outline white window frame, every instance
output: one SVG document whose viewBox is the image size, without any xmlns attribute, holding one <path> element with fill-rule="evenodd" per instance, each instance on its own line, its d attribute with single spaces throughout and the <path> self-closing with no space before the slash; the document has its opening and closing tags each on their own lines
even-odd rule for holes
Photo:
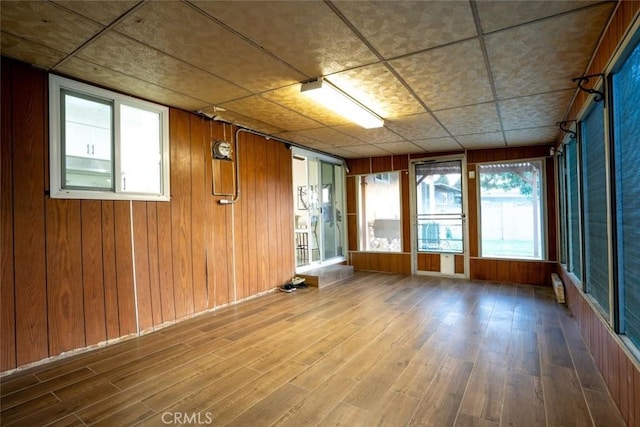
<svg viewBox="0 0 640 427">
<path fill-rule="evenodd" d="M 50 197 L 65 199 L 130 200 L 153 201 L 170 201 L 170 163 L 169 140 L 169 111 L 168 107 L 141 100 L 56 75 L 49 74 L 49 141 L 50 175 Z M 62 147 L 61 94 L 64 89 L 113 102 L 113 137 L 114 190 L 96 189 L 81 189 L 63 188 L 62 181 L 62 166 L 63 156 Z M 161 160 L 161 191 L 157 193 L 136 193 L 123 191 L 120 178 L 121 172 L 120 133 L 120 105 L 125 105 L 159 114 L 160 120 Z"/>
<path fill-rule="evenodd" d="M 546 162 L 546 157 L 534 157 L 536 158 L 517 159 L 498 161 L 492 161 L 479 163 L 478 165 L 488 165 L 507 164 L 527 162 L 539 161 L 541 166 L 540 173 L 540 210 L 541 252 L 540 258 L 528 257 L 523 257 L 511 255 L 500 256 L 494 255 L 485 255 L 483 250 L 482 219 L 483 214 L 482 209 L 481 187 L 480 176 L 480 168 L 478 167 L 477 175 L 478 183 L 476 192 L 478 215 L 478 225 L 477 229 L 479 249 L 479 258 L 488 259 L 499 259 L 516 260 L 540 262 L 548 261 L 549 246 L 547 226 L 548 222 L 547 213 L 548 198 L 547 191 Z"/>
</svg>

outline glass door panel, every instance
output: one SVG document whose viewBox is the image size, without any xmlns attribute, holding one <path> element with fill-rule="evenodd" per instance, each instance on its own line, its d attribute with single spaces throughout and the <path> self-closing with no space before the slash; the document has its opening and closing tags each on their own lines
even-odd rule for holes
<svg viewBox="0 0 640 427">
<path fill-rule="evenodd" d="M 463 228 L 464 220 L 462 182 L 462 165 L 460 159 L 451 161 L 420 163 L 415 164 L 417 247 L 417 252 L 463 253 L 464 249 Z"/>
</svg>

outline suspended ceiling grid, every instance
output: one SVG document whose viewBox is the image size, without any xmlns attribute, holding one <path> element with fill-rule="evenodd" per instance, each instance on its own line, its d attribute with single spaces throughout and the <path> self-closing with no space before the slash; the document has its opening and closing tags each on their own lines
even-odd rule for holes
<svg viewBox="0 0 640 427">
<path fill-rule="evenodd" d="M 46 69 L 188 111 L 203 111 L 229 121 L 306 146 L 346 158 L 554 143 L 559 131 L 556 122 L 562 120 L 576 91 L 572 78 L 582 76 L 616 4 L 608 1 L 456 1 L 75 1 L 2 1 L 0 5 L 1 53 Z M 386 120 L 384 128 L 365 130 L 300 95 L 300 83 L 321 75 Z"/>
</svg>

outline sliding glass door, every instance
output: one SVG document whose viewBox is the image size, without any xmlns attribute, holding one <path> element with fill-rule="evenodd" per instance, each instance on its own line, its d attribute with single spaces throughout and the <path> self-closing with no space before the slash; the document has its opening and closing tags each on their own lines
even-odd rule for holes
<svg viewBox="0 0 640 427">
<path fill-rule="evenodd" d="M 294 226 L 296 267 L 301 271 L 321 265 L 343 260 L 345 255 L 344 196 L 344 169 L 342 165 L 334 163 L 302 150 L 295 150 L 293 158 L 294 216 L 295 222 Z"/>
</svg>

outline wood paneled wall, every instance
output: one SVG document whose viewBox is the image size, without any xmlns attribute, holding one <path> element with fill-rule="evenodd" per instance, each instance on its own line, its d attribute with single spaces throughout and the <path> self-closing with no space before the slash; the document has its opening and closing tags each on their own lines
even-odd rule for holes
<svg viewBox="0 0 640 427">
<path fill-rule="evenodd" d="M 567 303 L 579 326 L 582 336 L 602 375 L 612 396 L 628 426 L 640 426 L 640 361 L 629 353 L 620 339 L 598 313 L 571 274 L 568 274 L 563 266 L 558 266 L 558 272 L 565 285 Z M 611 20 L 603 35 L 585 75 L 597 74 L 605 72 L 627 36 L 633 24 L 640 17 L 640 1 L 619 1 Z M 579 90 L 566 119 L 578 120 L 580 112 L 590 100 L 590 95 Z"/>
<path fill-rule="evenodd" d="M 468 190 L 469 253 L 470 257 L 469 276 L 473 279 L 497 280 L 528 284 L 550 285 L 550 273 L 555 271 L 557 258 L 556 235 L 555 176 L 553 159 L 549 155 L 550 146 L 539 146 L 467 151 L 467 171 L 475 171 L 478 163 L 503 161 L 545 157 L 547 204 L 546 220 L 548 239 L 547 249 L 550 262 L 522 261 L 479 258 L 478 226 L 479 210 L 477 195 L 476 180 L 469 180 L 467 172 L 464 177 Z M 356 199 L 357 185 L 357 175 L 401 170 L 401 186 L 403 237 L 403 254 L 409 261 L 405 264 L 411 271 L 410 254 L 411 248 L 410 235 L 409 176 L 408 172 L 410 160 L 436 155 L 461 154 L 448 152 L 425 155 L 398 155 L 374 158 L 349 159 L 347 163 L 349 168 L 347 186 L 348 214 L 350 262 L 356 269 L 391 272 L 389 262 L 383 260 L 385 254 L 357 252 L 357 235 L 358 231 Z M 440 255 L 420 254 L 417 260 L 419 271 L 440 271 Z M 455 273 L 464 274 L 464 257 L 455 256 Z"/>
<path fill-rule="evenodd" d="M 291 152 L 281 143 L 243 132 L 238 135 L 238 150 L 241 193 L 237 204 L 221 205 L 212 193 L 211 138 L 223 139 L 223 125 L 180 110 L 170 109 L 171 202 L 75 200 L 52 199 L 48 197 L 48 116 L 47 73 L 3 57 L 2 63 L 1 222 L 2 239 L 0 371 L 6 371 L 70 351 L 129 336 L 270 290 L 290 279 L 294 272 Z M 228 124 L 226 132 L 229 141 L 231 132 Z"/>
<path fill-rule="evenodd" d="M 564 267 L 559 267 L 558 272 L 565 286 L 567 304 L 575 318 L 588 349 L 596 363 L 609 390 L 625 421 L 628 426 L 640 426 L 640 368 L 619 338 L 605 322 L 580 288 L 580 284 L 575 282 L 572 275 L 568 274 Z"/>
</svg>

